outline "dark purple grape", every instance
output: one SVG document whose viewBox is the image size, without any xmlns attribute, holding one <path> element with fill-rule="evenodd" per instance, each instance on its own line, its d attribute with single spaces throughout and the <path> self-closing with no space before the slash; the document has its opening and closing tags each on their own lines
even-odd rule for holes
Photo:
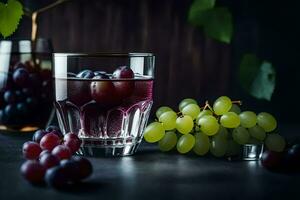
<svg viewBox="0 0 300 200">
<path fill-rule="evenodd" d="M 93 78 L 94 76 L 94 75 L 93 71 L 89 70 L 84 70 L 80 72 L 75 76 L 78 78 Z"/>
<path fill-rule="evenodd" d="M 126 66 L 121 66 L 119 67 L 115 70 L 113 74 L 113 78 L 127 78 L 131 79 L 134 78 L 134 74 L 130 67 Z"/>
<path fill-rule="evenodd" d="M 80 173 L 80 168 L 79 163 L 71 159 L 65 159 L 60 161 L 60 165 L 66 172 L 66 174 L 68 181 L 72 182 L 76 182 L 80 180 L 81 180 Z"/>
<path fill-rule="evenodd" d="M 17 99 L 15 92 L 11 90 L 9 90 L 5 92 L 4 95 L 4 101 L 9 104 L 15 103 Z"/>
<path fill-rule="evenodd" d="M 27 116 L 29 112 L 29 109 L 26 103 L 18 103 L 16 107 L 17 107 L 17 111 L 19 115 L 23 116 Z"/>
<path fill-rule="evenodd" d="M 114 81 L 115 90 L 118 96 L 123 99 L 129 97 L 133 94 L 135 87 L 135 82 L 133 81 Z"/>
<path fill-rule="evenodd" d="M 95 70 L 94 75 L 99 77 L 100 78 L 105 79 L 109 79 L 110 78 L 107 74 L 106 72 L 102 71 L 96 71 Z"/>
<path fill-rule="evenodd" d="M 25 179 L 31 183 L 35 184 L 40 183 L 42 183 L 44 179 L 45 171 L 44 167 L 36 161 L 32 160 L 27 160 L 26 162 L 22 164 L 21 169 L 20 168 L 21 173 Z"/>
<path fill-rule="evenodd" d="M 50 154 L 46 153 L 41 156 L 40 157 L 40 161 L 39 161 L 42 166 L 46 169 L 48 169 L 55 166 L 59 165 L 60 161 L 60 160 L 57 156 Z"/>
<path fill-rule="evenodd" d="M 39 160 L 43 155 L 47 154 L 51 154 L 51 151 L 50 151 L 46 149 L 44 151 L 43 149 L 39 156 Z"/>
<path fill-rule="evenodd" d="M 121 99 L 120 98 L 116 93 L 114 85 L 112 81 L 101 81 L 101 78 L 97 76 L 95 78 L 94 76 L 95 81 L 91 82 L 90 88 L 91 90 L 91 95 L 94 100 L 102 106 L 106 107 L 107 106 L 115 105 L 119 103 L 120 103 Z"/>
<path fill-rule="evenodd" d="M 15 70 L 13 74 L 13 79 L 16 84 L 17 85 L 21 87 L 25 87 L 28 83 L 29 75 L 28 71 L 24 68 L 19 68 Z"/>
<path fill-rule="evenodd" d="M 81 157 L 77 156 L 73 156 L 72 159 L 73 160 L 78 163 L 79 167 L 79 173 L 78 175 L 81 180 L 86 178 L 90 176 L 92 174 L 93 170 L 93 169 L 92 165 L 88 159 Z"/>
<path fill-rule="evenodd" d="M 26 95 L 21 91 L 20 90 L 16 90 L 15 93 L 17 102 L 21 102 L 25 100 L 26 99 Z"/>
<path fill-rule="evenodd" d="M 48 185 L 55 188 L 59 189 L 63 189 L 68 183 L 68 179 L 67 175 L 66 170 L 59 166 L 55 166 L 47 170 L 45 176 L 45 180 Z"/>
<path fill-rule="evenodd" d="M 8 104 L 4 109 L 5 115 L 9 117 L 9 118 L 13 118 L 16 114 L 17 116 L 17 110 L 16 106 L 12 104 Z"/>
<path fill-rule="evenodd" d="M 285 159 L 284 160 L 287 167 L 289 169 L 298 170 L 296 169 L 300 170 L 300 144 L 296 144 L 287 150 L 287 151 L 285 155 Z"/>
<path fill-rule="evenodd" d="M 283 157 L 283 153 L 281 152 L 277 152 L 266 150 L 262 155 L 261 160 L 261 164 L 266 168 L 272 170 L 276 170 L 281 168 L 282 166 Z"/>
<path fill-rule="evenodd" d="M 60 128 L 57 126 L 53 125 L 49 125 L 45 130 L 49 132 L 51 132 L 55 130 L 60 131 Z"/>
<path fill-rule="evenodd" d="M 90 87 L 90 83 L 89 81 L 77 80 L 68 80 L 68 91 L 69 91 L 68 95 L 69 99 L 72 103 L 76 105 L 81 106 L 87 103 L 92 100 L 89 87 Z"/>
<path fill-rule="evenodd" d="M 35 88 L 40 88 L 42 83 L 42 80 L 39 74 L 37 73 L 31 73 L 30 75 L 29 73 L 29 78 L 28 82 L 30 87 Z"/>
<path fill-rule="evenodd" d="M 21 62 L 17 62 L 14 66 L 13 69 L 15 70 L 19 68 L 26 68 L 26 66 L 22 63 Z"/>
<path fill-rule="evenodd" d="M 29 108 L 34 109 L 36 108 L 38 104 L 38 100 L 36 98 L 32 97 L 27 97 L 26 100 L 26 102 Z"/>
<path fill-rule="evenodd" d="M 44 130 L 38 129 L 40 130 L 35 131 L 35 134 L 34 132 L 32 140 L 35 142 L 40 143 L 40 141 L 42 138 L 44 136 L 49 133 L 50 132 L 48 132 Z"/>
</svg>

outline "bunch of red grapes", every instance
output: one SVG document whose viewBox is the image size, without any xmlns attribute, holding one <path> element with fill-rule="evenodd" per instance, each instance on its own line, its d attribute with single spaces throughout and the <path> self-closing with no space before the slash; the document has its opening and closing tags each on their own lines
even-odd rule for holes
<svg viewBox="0 0 300 200">
<path fill-rule="evenodd" d="M 33 184 L 40 184 L 46 182 L 50 186 L 57 188 L 62 188 L 68 185 L 76 183 L 88 177 L 92 174 L 92 166 L 88 159 L 71 155 L 80 149 L 81 141 L 75 133 L 69 133 L 65 135 L 62 134 L 58 127 L 54 126 L 50 126 L 43 130 L 38 130 L 34 133 L 32 141 L 25 142 L 23 145 L 23 155 L 27 160 L 21 165 L 21 173 L 26 180 Z"/>
<path fill-rule="evenodd" d="M 300 144 L 295 144 L 293 145 L 282 152 L 277 152 L 268 150 L 264 152 L 261 158 L 261 164 L 267 169 L 277 171 L 284 171 L 291 172 L 300 171 Z"/>
<path fill-rule="evenodd" d="M 31 61 L 27 61 L 23 63 L 19 62 L 11 66 L 12 71 L 8 72 L 6 76 L 6 81 L 4 87 L 0 91 L 0 123 L 12 126 L 20 126 L 33 123 L 41 120 L 40 114 L 38 119 L 34 112 L 35 112 L 36 108 L 49 109 L 49 106 L 40 106 L 46 104 L 51 104 L 52 100 L 52 94 L 51 71 L 48 69 L 42 69 L 39 65 L 34 63 Z M 41 113 L 47 113 L 46 111 Z"/>
</svg>

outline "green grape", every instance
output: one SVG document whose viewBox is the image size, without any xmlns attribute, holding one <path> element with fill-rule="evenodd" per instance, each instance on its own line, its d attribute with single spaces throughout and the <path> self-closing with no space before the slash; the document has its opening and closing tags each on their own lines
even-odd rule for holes
<svg viewBox="0 0 300 200">
<path fill-rule="evenodd" d="M 194 136 L 190 134 L 185 134 L 187 135 L 182 135 L 179 139 L 177 144 L 177 148 L 178 152 L 182 153 L 183 154 L 188 152 L 194 147 L 195 143 L 195 138 Z"/>
<path fill-rule="evenodd" d="M 211 136 L 217 133 L 219 129 L 219 124 L 217 120 L 214 116 L 209 115 L 205 115 L 199 119 L 198 124 L 200 126 L 200 130 L 207 135 Z"/>
<path fill-rule="evenodd" d="M 233 140 L 231 139 L 226 142 L 228 143 L 227 148 L 226 155 L 229 156 L 235 156 L 239 154 L 240 152 L 240 145 Z"/>
<path fill-rule="evenodd" d="M 176 128 L 180 133 L 185 134 L 186 134 L 192 131 L 194 124 L 193 120 L 190 116 L 186 115 L 182 116 L 181 116 L 176 119 Z"/>
<path fill-rule="evenodd" d="M 262 144 L 262 141 L 257 140 L 256 138 L 250 137 L 249 141 L 246 143 L 250 144 L 254 144 L 259 145 L 257 144 Z"/>
<path fill-rule="evenodd" d="M 228 136 L 229 134 L 227 129 L 220 125 L 219 128 L 219 129 L 215 136 L 213 137 L 219 137 L 226 140 L 228 139 Z"/>
<path fill-rule="evenodd" d="M 189 104 L 197 104 L 197 101 L 195 99 L 189 98 L 185 98 L 187 99 L 183 99 L 180 103 L 179 105 L 179 109 L 181 112 L 183 108 Z"/>
<path fill-rule="evenodd" d="M 197 132 L 199 133 L 196 133 L 195 138 L 195 145 L 193 149 L 193 150 L 196 154 L 201 156 L 206 154 L 209 151 L 210 143 L 209 139 L 207 135 L 201 132 Z"/>
<path fill-rule="evenodd" d="M 156 116 L 158 120 L 160 116 L 164 113 L 168 111 L 173 111 L 170 107 L 166 106 L 164 106 L 160 107 L 156 112 Z"/>
<path fill-rule="evenodd" d="M 251 111 L 245 111 L 239 114 L 241 126 L 245 127 L 246 128 L 250 128 L 256 125 L 257 121 L 257 117 L 255 113 Z"/>
<path fill-rule="evenodd" d="M 152 143 L 156 142 L 160 140 L 164 137 L 165 133 L 165 131 L 162 124 L 158 122 L 154 122 L 150 124 L 149 124 L 146 128 L 144 132 L 144 138 L 147 142 Z"/>
<path fill-rule="evenodd" d="M 261 141 L 263 141 L 265 139 L 266 135 L 266 133 L 263 128 L 257 125 L 255 125 L 255 126 L 248 129 L 249 132 L 252 137 Z"/>
<path fill-rule="evenodd" d="M 206 115 L 213 115 L 213 113 L 209 110 L 204 110 L 202 111 L 198 114 L 198 115 L 196 119 L 196 121 L 199 121 L 200 118 Z"/>
<path fill-rule="evenodd" d="M 176 128 L 176 124 L 177 114 L 173 111 L 167 111 L 160 115 L 159 119 L 160 123 L 161 121 L 165 130 L 171 130 Z"/>
<path fill-rule="evenodd" d="M 172 150 L 176 145 L 177 141 L 177 136 L 175 132 L 173 131 L 169 131 L 165 133 L 164 137 L 160 140 L 158 144 L 159 144 L 159 149 L 164 152 Z"/>
<path fill-rule="evenodd" d="M 266 137 L 265 143 L 268 149 L 272 151 L 278 152 L 282 152 L 284 150 L 286 143 L 284 138 L 278 134 L 268 134 L 267 139 Z"/>
<path fill-rule="evenodd" d="M 222 138 L 213 136 L 211 142 L 210 146 L 210 150 L 211 154 L 215 156 L 216 157 L 221 157 L 225 155 L 227 149 L 228 143 L 227 145 L 227 140 L 223 139 Z"/>
<path fill-rule="evenodd" d="M 183 108 L 181 112 L 185 115 L 188 115 L 194 119 L 199 115 L 200 111 L 200 107 L 196 104 L 189 104 L 187 105 Z"/>
<path fill-rule="evenodd" d="M 232 105 L 231 99 L 229 97 L 225 96 L 222 96 L 220 97 L 215 101 L 213 105 L 213 109 L 215 113 L 215 114 L 220 115 L 222 115 L 226 113 L 231 109 Z"/>
<path fill-rule="evenodd" d="M 239 116 L 236 113 L 232 112 L 228 112 L 226 113 L 221 116 L 220 121 L 221 125 L 225 127 L 226 128 L 235 128 L 239 126 L 240 124 L 240 120 Z"/>
<path fill-rule="evenodd" d="M 270 132 L 276 129 L 277 125 L 277 122 L 274 116 L 268 113 L 264 112 L 257 114 L 257 121 L 258 125 L 262 127 L 266 132 Z"/>
<path fill-rule="evenodd" d="M 243 127 L 240 126 L 240 127 L 235 128 L 232 133 L 233 140 L 239 144 L 245 144 L 249 141 L 250 137 L 250 135 L 247 129 Z"/>
<path fill-rule="evenodd" d="M 232 104 L 232 106 L 230 110 L 228 111 L 231 112 L 235 112 L 236 114 L 240 114 L 241 112 L 241 110 L 239 106 L 235 104 Z"/>
</svg>

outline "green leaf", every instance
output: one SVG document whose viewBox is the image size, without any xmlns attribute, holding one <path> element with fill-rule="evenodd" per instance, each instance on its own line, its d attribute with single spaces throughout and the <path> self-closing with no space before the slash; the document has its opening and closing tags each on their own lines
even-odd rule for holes
<svg viewBox="0 0 300 200">
<path fill-rule="evenodd" d="M 261 66 L 257 75 L 253 82 L 252 86 L 251 87 L 250 94 L 255 97 L 259 99 L 265 99 L 270 101 L 275 88 L 275 81 L 276 75 L 275 70 L 271 63 L 264 61 Z"/>
<path fill-rule="evenodd" d="M 223 7 L 220 7 L 212 9 L 206 11 L 206 18 L 204 22 L 204 30 L 207 36 L 208 36 L 219 41 L 226 43 L 230 43 L 231 41 L 232 36 L 233 32 L 233 27 L 232 16 L 230 12 L 227 8 Z"/>
<path fill-rule="evenodd" d="M 189 10 L 188 17 L 188 21 L 192 24 L 198 26 L 202 26 L 204 23 L 207 17 L 206 16 L 206 11 L 214 7 L 215 5 L 215 0 L 195 0 L 192 4 Z"/>
<path fill-rule="evenodd" d="M 15 0 L 8 0 L 7 4 L 0 3 L 0 33 L 5 37 L 7 37 L 14 33 L 18 26 L 20 20 L 23 14 L 23 7 L 21 3 L 19 1 Z"/>
<path fill-rule="evenodd" d="M 242 59 L 239 70 L 239 79 L 242 87 L 251 95 L 256 98 L 261 99 L 271 100 L 271 98 L 275 88 L 275 81 L 276 75 L 275 70 L 271 63 L 267 62 L 268 61 L 261 62 L 255 55 L 251 54 L 245 54 Z"/>
</svg>

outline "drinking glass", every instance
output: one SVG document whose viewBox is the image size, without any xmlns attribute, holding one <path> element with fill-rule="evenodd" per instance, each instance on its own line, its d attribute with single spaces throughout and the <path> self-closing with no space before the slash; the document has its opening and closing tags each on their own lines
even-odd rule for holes
<svg viewBox="0 0 300 200">
<path fill-rule="evenodd" d="M 154 73 L 154 55 L 150 53 L 98 53 L 94 54 L 84 53 L 54 53 L 54 60 L 55 98 L 55 106 L 59 125 L 64 134 L 71 132 L 77 134 L 83 143 L 78 153 L 82 155 L 93 156 L 123 156 L 133 154 L 137 149 L 143 137 L 143 131 L 147 123 L 153 101 L 152 96 Z"/>
</svg>

